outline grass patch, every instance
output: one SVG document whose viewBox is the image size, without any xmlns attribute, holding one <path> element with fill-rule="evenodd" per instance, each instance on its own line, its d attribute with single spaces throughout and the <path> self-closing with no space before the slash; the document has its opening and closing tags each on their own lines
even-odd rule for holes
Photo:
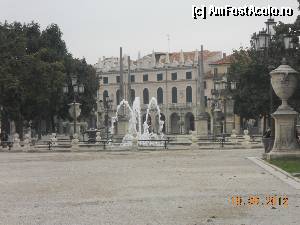
<svg viewBox="0 0 300 225">
<path fill-rule="evenodd" d="M 279 167 L 287 172 L 292 173 L 300 173 L 300 158 L 295 158 L 297 159 L 276 159 L 268 160 L 268 162 Z"/>
</svg>

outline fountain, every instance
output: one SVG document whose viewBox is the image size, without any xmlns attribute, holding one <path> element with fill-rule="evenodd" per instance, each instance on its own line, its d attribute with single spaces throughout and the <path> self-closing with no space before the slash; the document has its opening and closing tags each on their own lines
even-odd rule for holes
<svg viewBox="0 0 300 225">
<path fill-rule="evenodd" d="M 163 146 L 163 141 L 159 141 L 164 139 L 164 135 L 162 131 L 163 129 L 164 121 L 161 120 L 161 116 L 160 109 L 157 102 L 156 98 L 152 97 L 147 107 L 146 114 L 146 118 L 143 124 L 143 132 L 142 129 L 141 115 L 140 98 L 136 97 L 131 108 L 127 100 L 122 100 L 117 107 L 116 115 L 112 118 L 111 129 L 112 134 L 114 129 L 114 125 L 118 120 L 118 116 L 119 112 L 123 107 L 129 110 L 129 122 L 128 130 L 127 134 L 123 137 L 122 142 L 120 146 L 124 147 L 128 147 L 137 145 L 138 141 L 140 146 Z M 153 112 L 158 115 L 159 126 L 158 133 L 156 133 L 152 130 L 149 132 L 150 128 L 148 124 L 149 115 Z"/>
</svg>

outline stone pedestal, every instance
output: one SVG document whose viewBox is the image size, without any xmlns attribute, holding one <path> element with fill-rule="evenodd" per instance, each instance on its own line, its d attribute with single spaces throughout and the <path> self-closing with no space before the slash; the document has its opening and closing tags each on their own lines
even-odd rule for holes
<svg viewBox="0 0 300 225">
<path fill-rule="evenodd" d="M 24 144 L 23 149 L 24 152 L 29 152 L 31 150 L 30 145 L 31 141 L 30 134 L 25 134 L 25 137 L 23 143 Z"/>
<path fill-rule="evenodd" d="M 75 123 L 71 122 L 69 124 L 69 133 L 72 137 L 74 134 L 74 124 Z M 76 124 L 76 133 L 79 134 L 80 134 L 80 124 L 78 121 Z"/>
<path fill-rule="evenodd" d="M 238 115 L 234 115 L 234 128 L 236 132 L 236 134 L 240 134 L 241 133 L 240 124 L 240 117 Z"/>
<path fill-rule="evenodd" d="M 15 133 L 14 135 L 12 148 L 11 151 L 22 151 L 21 144 L 20 146 L 20 141 L 19 134 Z"/>
<path fill-rule="evenodd" d="M 292 110 L 280 110 L 278 111 L 277 111 L 272 115 L 275 120 L 275 138 L 274 145 L 272 151 L 273 152 L 278 152 L 295 151 L 299 151 L 299 155 L 300 153 L 300 147 L 296 139 L 296 131 L 295 120 L 297 116 L 297 112 L 296 112 Z"/>
<path fill-rule="evenodd" d="M 124 136 L 128 133 L 128 120 L 125 118 L 119 118 L 118 123 L 118 135 L 123 137 Z"/>
<path fill-rule="evenodd" d="M 296 136 L 296 119 L 297 113 L 288 105 L 288 101 L 289 97 L 293 94 L 296 88 L 297 84 L 297 76 L 298 72 L 286 64 L 285 60 L 283 60 L 283 64 L 276 69 L 270 72 L 271 76 L 271 83 L 274 90 L 276 94 L 282 100 L 282 104 L 279 107 L 276 112 L 272 114 L 272 115 L 275 120 L 275 138 L 273 148 L 270 153 L 266 153 L 266 158 L 271 159 L 273 158 L 300 157 L 300 147 L 297 141 Z"/>
<path fill-rule="evenodd" d="M 208 135 L 208 119 L 206 115 L 201 115 L 195 118 L 195 126 L 197 133 L 198 136 L 203 137 L 207 137 Z"/>
<path fill-rule="evenodd" d="M 137 151 L 138 149 L 138 141 L 137 136 L 134 136 L 132 139 L 132 150 L 133 150 Z"/>
<path fill-rule="evenodd" d="M 226 119 L 226 133 L 232 133 L 232 132 L 234 128 L 234 120 L 233 116 L 231 117 Z"/>
<path fill-rule="evenodd" d="M 192 131 L 191 134 L 191 142 L 190 149 L 199 149 L 198 140 L 197 136 L 197 132 L 196 131 Z"/>
</svg>

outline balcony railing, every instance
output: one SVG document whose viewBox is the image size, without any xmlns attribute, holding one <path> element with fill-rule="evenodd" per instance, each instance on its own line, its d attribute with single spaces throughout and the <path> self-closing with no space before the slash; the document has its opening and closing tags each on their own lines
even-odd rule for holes
<svg viewBox="0 0 300 225">
<path fill-rule="evenodd" d="M 168 108 L 173 109 L 191 109 L 193 107 L 193 103 L 170 103 L 172 104 L 168 104 Z"/>
</svg>

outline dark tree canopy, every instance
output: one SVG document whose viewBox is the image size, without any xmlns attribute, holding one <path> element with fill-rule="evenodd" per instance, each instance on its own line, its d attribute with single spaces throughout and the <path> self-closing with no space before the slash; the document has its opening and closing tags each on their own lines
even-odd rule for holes
<svg viewBox="0 0 300 225">
<path fill-rule="evenodd" d="M 268 115 L 270 111 L 270 77 L 269 72 L 280 65 L 283 58 L 286 58 L 289 65 L 298 71 L 300 71 L 300 52 L 299 48 L 295 48 L 285 51 L 282 38 L 286 33 L 292 35 L 292 40 L 295 44 L 299 41 L 298 37 L 300 34 L 300 19 L 299 15 L 294 24 L 285 24 L 281 22 L 276 26 L 276 33 L 267 52 L 265 51 L 255 51 L 253 46 L 248 49 L 242 49 L 234 51 L 232 58 L 233 62 L 229 70 L 230 72 L 229 77 L 238 81 L 238 89 L 234 91 L 235 105 L 235 112 L 245 119 Z M 300 113 L 300 79 L 298 79 L 298 85 L 294 95 L 289 100 L 290 105 Z M 273 112 L 282 103 L 273 91 Z"/>
<path fill-rule="evenodd" d="M 75 59 L 68 51 L 65 43 L 62 38 L 62 33 L 59 27 L 55 24 L 49 25 L 45 30 L 41 31 L 39 24 L 34 22 L 27 24 L 23 24 L 16 22 L 10 24 L 6 22 L 0 24 L 0 105 L 2 108 L 2 116 L 1 118 L 4 123 L 9 120 L 16 120 L 18 132 L 22 134 L 22 127 L 25 121 L 32 121 L 37 129 L 42 119 L 46 121 L 48 125 L 49 133 L 54 129 L 54 117 L 68 118 L 67 105 L 71 100 L 71 96 L 65 96 L 62 92 L 62 88 L 65 82 L 69 81 L 71 76 L 76 75 L 80 81 L 86 86 L 84 94 L 79 99 L 83 105 L 82 116 L 88 116 L 90 111 L 95 105 L 95 95 L 97 88 L 97 84 L 96 73 L 92 66 L 87 64 L 85 59 Z"/>
</svg>

